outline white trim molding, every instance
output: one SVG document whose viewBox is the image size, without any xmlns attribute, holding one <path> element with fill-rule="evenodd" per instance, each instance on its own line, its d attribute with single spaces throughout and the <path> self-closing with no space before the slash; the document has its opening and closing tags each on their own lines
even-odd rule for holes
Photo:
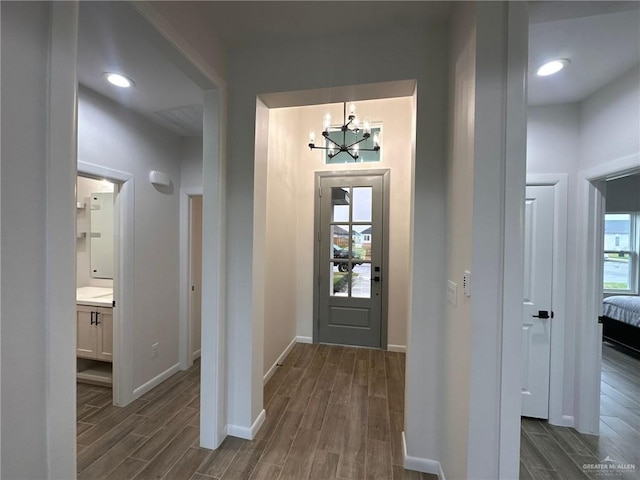
<svg viewBox="0 0 640 480">
<path fill-rule="evenodd" d="M 575 420 L 573 416 L 565 415 L 563 415 L 561 421 L 562 419 L 562 423 L 558 426 L 570 427 L 574 427 L 575 423 Z"/>
<path fill-rule="evenodd" d="M 273 375 L 277 369 L 279 364 L 284 360 L 293 348 L 297 342 L 297 337 L 294 337 L 293 339 L 265 374 L 263 378 L 263 384 L 266 384 Z"/>
<path fill-rule="evenodd" d="M 228 424 L 226 430 L 228 435 L 241 438 L 243 439 L 252 440 L 262 426 L 266 418 L 266 411 L 263 409 L 260 413 L 255 421 L 250 428 L 241 426 L 234 425 Z"/>
<path fill-rule="evenodd" d="M 149 391 L 169 378 L 180 370 L 180 364 L 178 363 L 171 367 L 147 382 L 134 390 L 133 393 L 135 398 L 137 398 Z"/>
<path fill-rule="evenodd" d="M 406 440 L 404 430 L 402 436 L 403 468 L 410 470 L 437 475 L 440 480 L 446 480 L 441 464 L 439 461 L 409 456 L 407 452 Z"/>
<path fill-rule="evenodd" d="M 576 367 L 575 376 L 577 380 L 575 387 L 574 426 L 580 433 L 599 435 L 600 403 L 600 381 L 602 342 L 602 325 L 596 322 L 602 311 L 602 270 L 600 266 L 602 261 L 603 241 L 602 235 L 604 218 L 604 195 L 605 181 L 640 171 L 640 152 L 631 155 L 616 159 L 591 168 L 579 171 L 577 176 L 578 182 L 577 190 L 579 209 L 576 216 L 577 220 L 578 277 L 581 281 L 581 291 L 578 291 L 577 299 L 580 306 L 575 327 L 576 349 L 575 363 Z"/>
<path fill-rule="evenodd" d="M 300 343 L 310 344 L 314 342 L 313 341 L 312 337 L 304 336 L 297 336 L 296 339 L 297 342 Z"/>
<path fill-rule="evenodd" d="M 42 379 L 45 383 L 46 458 L 39 461 L 40 465 L 46 464 L 46 471 L 41 474 L 47 478 L 75 478 L 76 472 L 75 425 L 76 405 L 73 399 L 76 391 L 75 360 L 76 317 L 75 312 L 75 266 L 76 262 L 75 241 L 75 182 L 77 151 L 77 72 L 78 2 L 54 2 L 49 11 L 49 54 L 48 77 L 48 96 L 40 114 L 47 119 L 46 132 L 46 153 L 43 192 L 39 192 L 44 200 L 46 231 L 44 238 L 46 252 L 45 263 L 41 268 L 45 291 L 36 293 L 44 296 L 44 334 L 43 356 L 46 360 Z M 36 200 L 39 206 L 42 200 Z"/>
<path fill-rule="evenodd" d="M 406 353 L 407 349 L 408 348 L 404 345 L 398 345 L 388 344 L 387 346 L 387 350 L 393 352 Z"/>
</svg>

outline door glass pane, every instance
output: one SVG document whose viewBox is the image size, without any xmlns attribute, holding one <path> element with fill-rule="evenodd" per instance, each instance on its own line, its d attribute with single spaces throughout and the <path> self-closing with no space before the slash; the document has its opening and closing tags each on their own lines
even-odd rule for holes
<svg viewBox="0 0 640 480">
<path fill-rule="evenodd" d="M 348 271 L 348 267 L 347 263 L 338 263 L 330 262 L 330 277 L 332 281 L 330 283 L 330 296 L 341 297 L 345 297 L 349 296 L 349 280 L 351 275 Z"/>
<path fill-rule="evenodd" d="M 372 187 L 353 187 L 353 222 L 371 222 L 372 216 Z"/>
<path fill-rule="evenodd" d="M 343 259 L 347 260 L 349 257 L 349 248 L 350 244 L 349 235 L 350 230 L 348 225 L 331 225 L 330 229 L 331 241 L 332 245 L 331 256 L 332 259 Z"/>
<path fill-rule="evenodd" d="M 352 265 L 352 297 L 363 298 L 371 298 L 371 263 L 365 263 L 359 264 L 355 262 Z"/>
<path fill-rule="evenodd" d="M 332 211 L 332 222 L 349 222 L 349 210 L 351 202 L 351 199 L 349 191 L 349 187 L 331 187 Z"/>
<path fill-rule="evenodd" d="M 371 260 L 372 236 L 372 225 L 358 225 L 353 227 L 352 232 L 352 241 L 353 259 L 358 260 Z"/>
<path fill-rule="evenodd" d="M 632 223 L 630 214 L 605 214 L 604 248 L 605 250 L 604 256 L 603 277 L 604 282 L 603 286 L 605 290 L 631 290 L 631 255 L 630 251 L 632 246 L 631 229 Z"/>
</svg>

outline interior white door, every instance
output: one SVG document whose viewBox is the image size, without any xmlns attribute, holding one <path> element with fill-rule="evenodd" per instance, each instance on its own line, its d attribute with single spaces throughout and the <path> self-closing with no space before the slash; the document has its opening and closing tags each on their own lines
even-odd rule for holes
<svg viewBox="0 0 640 480">
<path fill-rule="evenodd" d="M 554 197 L 554 186 L 527 186 L 526 191 L 525 216 L 525 250 L 522 334 L 522 416 L 548 419 L 549 403 L 551 325 L 553 321 L 552 300 Z"/>
<path fill-rule="evenodd" d="M 202 196 L 193 196 L 190 200 L 190 275 L 191 286 L 189 312 L 190 310 L 190 351 L 191 359 L 194 360 L 200 356 L 201 348 L 201 315 L 202 293 L 201 285 L 202 281 Z"/>
</svg>

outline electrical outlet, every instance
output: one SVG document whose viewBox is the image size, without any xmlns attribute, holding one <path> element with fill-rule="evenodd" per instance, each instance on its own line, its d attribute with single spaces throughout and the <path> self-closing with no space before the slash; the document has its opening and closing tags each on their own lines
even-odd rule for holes
<svg viewBox="0 0 640 480">
<path fill-rule="evenodd" d="M 457 306 L 457 284 L 449 280 L 447 283 L 447 301 L 453 305 L 453 306 Z"/>
<path fill-rule="evenodd" d="M 158 357 L 159 353 L 159 343 L 155 342 L 157 343 L 152 344 L 152 358 L 154 358 Z"/>
</svg>

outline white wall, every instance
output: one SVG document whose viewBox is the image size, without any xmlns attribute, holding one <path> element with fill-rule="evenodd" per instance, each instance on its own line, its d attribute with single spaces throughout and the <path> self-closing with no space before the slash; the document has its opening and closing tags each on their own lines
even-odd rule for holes
<svg viewBox="0 0 640 480">
<path fill-rule="evenodd" d="M 84 203 L 86 207 L 76 210 L 76 223 L 78 232 L 85 232 L 87 236 L 76 239 L 76 287 L 88 286 L 103 287 L 113 287 L 113 279 L 92 278 L 90 274 L 91 272 L 91 242 L 90 238 L 91 226 L 91 220 L 90 197 L 92 193 L 103 192 L 114 192 L 114 185 L 90 178 L 78 176 L 76 183 L 76 198 L 78 203 Z"/>
<path fill-rule="evenodd" d="M 182 159 L 180 172 L 180 188 L 202 187 L 203 155 L 203 141 L 202 137 L 188 137 L 183 139 L 182 144 Z"/>
<path fill-rule="evenodd" d="M 178 252 L 180 161 L 182 157 L 182 139 L 155 125 L 129 110 L 85 88 L 80 88 L 78 105 L 78 160 L 129 173 L 135 177 L 135 198 L 134 297 L 133 318 L 123 320 L 134 322 L 133 380 L 135 389 L 178 363 Z M 173 181 L 171 187 L 160 189 L 149 183 L 148 176 L 151 169 L 167 173 Z M 159 342 L 159 356 L 151 359 L 151 344 Z"/>
<path fill-rule="evenodd" d="M 588 169 L 607 162 L 623 158 L 640 152 L 640 66 L 637 66 L 591 95 L 581 103 L 581 126 L 580 163 L 581 169 Z"/>
<path fill-rule="evenodd" d="M 471 326 L 472 320 L 471 299 L 463 294 L 462 276 L 465 270 L 470 270 L 472 259 L 473 219 L 474 130 L 475 96 L 476 29 L 472 8 L 457 9 L 452 26 L 451 39 L 452 60 L 450 64 L 450 76 L 451 80 L 449 124 L 449 156 L 447 168 L 447 216 L 446 229 L 447 247 L 445 252 L 446 264 L 446 279 L 457 284 L 456 306 L 447 301 L 445 309 L 446 320 L 442 329 L 442 349 L 444 388 L 442 395 L 443 414 L 440 426 L 443 440 L 441 447 L 442 465 L 449 478 L 467 478 L 467 463 L 459 460 L 467 455 L 469 385 L 471 344 Z"/>
<path fill-rule="evenodd" d="M 1 240 L 2 263 L 1 304 L 1 406 L 1 452 L 2 478 L 35 480 L 47 478 L 47 405 L 45 281 L 46 215 L 46 163 L 47 105 L 50 4 L 44 3 L 2 2 L 1 7 L 1 72 L 2 133 L 1 152 L 2 235 Z"/>
<path fill-rule="evenodd" d="M 267 373 L 296 335 L 296 300 L 298 292 L 298 281 L 296 268 L 297 252 L 296 238 L 297 228 L 298 193 L 296 173 L 300 161 L 298 143 L 296 139 L 297 115 L 288 115 L 282 110 L 269 110 L 268 155 L 266 169 L 266 178 L 260 179 L 256 174 L 256 182 L 266 182 L 266 219 L 264 269 L 264 359 L 263 373 Z"/>
</svg>

